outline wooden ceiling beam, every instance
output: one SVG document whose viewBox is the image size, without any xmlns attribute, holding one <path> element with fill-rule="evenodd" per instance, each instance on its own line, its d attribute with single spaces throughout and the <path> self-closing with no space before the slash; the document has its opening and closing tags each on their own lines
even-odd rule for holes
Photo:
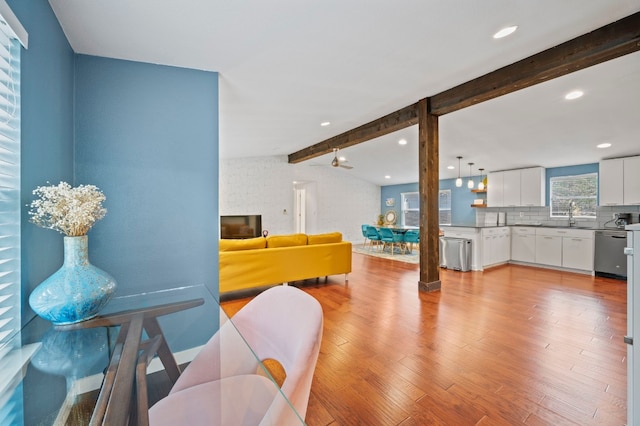
<svg viewBox="0 0 640 426">
<path fill-rule="evenodd" d="M 640 11 L 608 25 L 512 64 L 442 92 L 430 98 L 430 114 L 439 116 L 574 72 L 640 50 Z M 334 148 L 343 149 L 413 125 L 418 124 L 418 102 L 356 128 L 288 155 L 288 163 L 297 163 L 332 152 Z"/>
<path fill-rule="evenodd" d="M 385 116 L 351 130 L 318 143 L 288 155 L 288 163 L 297 163 L 332 152 L 336 148 L 341 149 L 355 145 L 402 129 L 418 123 L 418 109 L 417 103 L 403 108 Z"/>
<path fill-rule="evenodd" d="M 640 50 L 640 12 L 639 12 L 556 46 L 462 84 L 431 97 L 431 114 L 444 115 L 497 97 L 590 67 Z"/>
</svg>

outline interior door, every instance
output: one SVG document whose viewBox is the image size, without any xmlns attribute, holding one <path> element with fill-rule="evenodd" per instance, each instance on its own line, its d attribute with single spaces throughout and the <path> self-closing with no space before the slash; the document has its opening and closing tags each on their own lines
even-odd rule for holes
<svg viewBox="0 0 640 426">
<path fill-rule="evenodd" d="M 306 190 L 303 188 L 294 190 L 295 198 L 294 202 L 295 208 L 294 215 L 295 213 L 295 233 L 306 233 Z"/>
</svg>

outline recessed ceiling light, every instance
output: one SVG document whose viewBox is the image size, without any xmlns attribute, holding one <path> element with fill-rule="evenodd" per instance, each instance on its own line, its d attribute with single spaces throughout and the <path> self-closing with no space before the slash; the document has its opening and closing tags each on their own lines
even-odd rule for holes
<svg viewBox="0 0 640 426">
<path fill-rule="evenodd" d="M 450 165 L 446 167 L 448 168 L 447 169 L 451 170 L 455 169 L 455 167 L 451 165 Z"/>
<path fill-rule="evenodd" d="M 324 127 L 329 126 L 331 123 L 328 121 L 324 121 L 326 122 L 322 122 L 320 125 Z"/>
<path fill-rule="evenodd" d="M 604 149 L 602 148 L 607 148 L 611 147 L 611 143 L 602 143 L 597 145 L 597 148 Z"/>
<path fill-rule="evenodd" d="M 389 175 L 385 175 L 385 179 L 389 179 L 392 177 Z"/>
<path fill-rule="evenodd" d="M 406 139 L 400 139 L 398 142 L 399 145 L 406 145 L 407 143 Z"/>
<path fill-rule="evenodd" d="M 577 99 L 583 96 L 584 94 L 584 92 L 580 90 L 575 90 L 566 94 L 565 97 L 566 100 L 572 100 Z"/>
<path fill-rule="evenodd" d="M 518 26 L 510 26 L 502 29 L 495 33 L 493 36 L 494 39 L 499 39 L 507 36 L 511 34 L 517 30 Z"/>
</svg>

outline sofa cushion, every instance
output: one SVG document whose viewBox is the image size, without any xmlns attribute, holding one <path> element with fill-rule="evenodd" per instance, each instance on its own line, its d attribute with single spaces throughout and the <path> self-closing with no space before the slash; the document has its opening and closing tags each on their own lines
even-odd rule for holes
<svg viewBox="0 0 640 426">
<path fill-rule="evenodd" d="M 331 232 L 333 233 L 328 233 L 312 235 L 308 235 L 308 245 L 319 244 L 336 243 L 342 241 L 342 234 L 339 232 Z"/>
<path fill-rule="evenodd" d="M 266 239 L 263 237 L 256 237 L 258 238 L 240 239 L 221 239 L 219 243 L 219 251 L 236 251 L 241 250 L 262 249 L 266 247 Z"/>
<path fill-rule="evenodd" d="M 296 246 L 307 245 L 307 234 L 291 234 L 289 235 L 278 235 L 268 236 L 266 240 L 267 242 L 267 248 L 271 248 L 286 247 Z"/>
</svg>

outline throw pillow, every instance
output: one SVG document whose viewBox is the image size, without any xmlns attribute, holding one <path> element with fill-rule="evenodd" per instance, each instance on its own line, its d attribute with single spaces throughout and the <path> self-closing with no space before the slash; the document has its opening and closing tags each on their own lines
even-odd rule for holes
<svg viewBox="0 0 640 426">
<path fill-rule="evenodd" d="M 342 234 L 339 232 L 331 232 L 333 233 L 328 233 L 312 235 L 308 235 L 308 245 L 318 244 L 337 243 L 342 241 Z"/>
<path fill-rule="evenodd" d="M 307 245 L 307 234 L 292 234 L 288 235 L 275 235 L 266 237 L 267 243 L 267 248 L 272 248 L 287 247 L 296 246 Z"/>
<path fill-rule="evenodd" d="M 263 249 L 266 247 L 266 242 L 265 238 L 262 237 L 243 239 L 219 239 L 219 251 L 236 251 L 240 250 Z"/>
</svg>

